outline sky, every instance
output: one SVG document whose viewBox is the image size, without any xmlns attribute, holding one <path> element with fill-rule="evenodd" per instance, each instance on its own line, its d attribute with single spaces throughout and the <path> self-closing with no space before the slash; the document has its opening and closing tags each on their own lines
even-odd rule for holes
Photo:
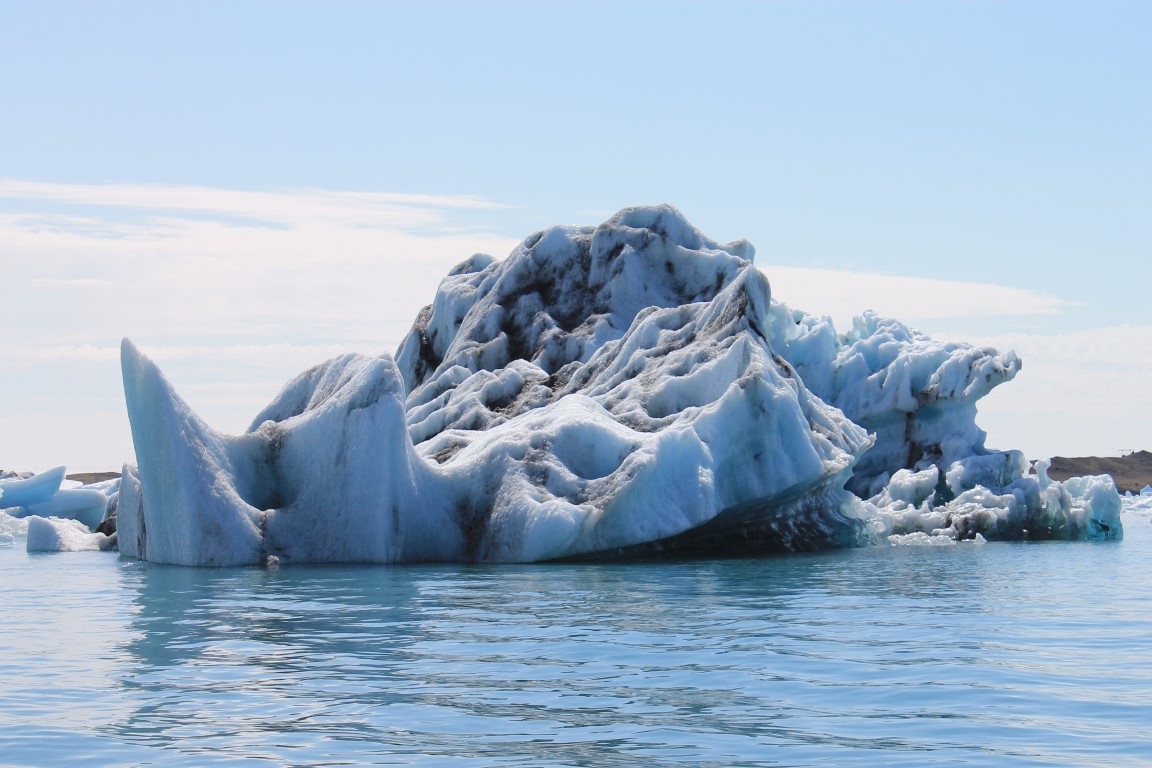
<svg viewBox="0 0 1152 768">
<path fill-rule="evenodd" d="M 216 428 L 238 433 L 291 376 L 338 352 L 391 353 L 448 268 L 477 251 L 503 256 L 524 236 L 552 224 L 597 224 L 625 205 L 671 203 L 711 238 L 751 240 L 776 298 L 849 327 L 851 317 L 869 307 L 939 337 L 1018 351 L 1022 373 L 981 402 L 979 421 L 992 448 L 1019 448 L 1029 456 L 1106 455 L 1152 447 L 1151 357 L 1152 207 L 1152 3 L 1103 0 L 786 0 L 755 2 L 393 2 L 389 1 L 0 2 L 0 469 L 115 469 L 133 457 L 120 379 L 118 344 L 127 335 L 158 363 L 185 399 Z"/>
</svg>

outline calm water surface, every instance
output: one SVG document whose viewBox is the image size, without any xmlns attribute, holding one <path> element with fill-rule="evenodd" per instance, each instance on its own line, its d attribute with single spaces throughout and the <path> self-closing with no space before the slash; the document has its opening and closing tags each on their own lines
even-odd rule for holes
<svg viewBox="0 0 1152 768">
<path fill-rule="evenodd" d="M 138 563 L 105 553 L 26 554 L 21 540 L 0 553 L 0 765 L 105 765 L 798 766 L 815 764 L 861 766 L 1152 766 L 1152 526 L 1149 518 L 1125 514 L 1126 540 L 1103 544 L 999 544 L 893 548 L 762 559 L 552 566 L 286 567 L 278 569 L 190 569 Z"/>
</svg>

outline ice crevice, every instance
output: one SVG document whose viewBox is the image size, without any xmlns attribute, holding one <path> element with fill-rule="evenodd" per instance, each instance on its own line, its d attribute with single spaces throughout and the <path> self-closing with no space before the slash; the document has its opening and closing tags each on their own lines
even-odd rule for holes
<svg viewBox="0 0 1152 768">
<path fill-rule="evenodd" d="M 828 321 L 777 303 L 747 241 L 721 244 L 704 236 L 672 207 L 627 208 L 597 227 L 554 227 L 529 236 L 504 259 L 475 255 L 450 271 L 393 356 L 344 355 L 294 377 L 241 435 L 222 434 L 204 423 L 176 393 L 155 364 L 126 339 L 120 356 L 136 458 L 121 478 L 117 538 L 122 554 L 157 562 L 207 566 L 307 562 L 531 561 L 666 554 L 742 554 L 948 539 L 1118 538 L 1120 498 L 1106 476 L 1056 483 L 1014 451 L 990 451 L 975 421 L 977 400 L 1021 369 L 1015 354 L 934 340 L 890 319 L 867 313 L 842 335 Z"/>
</svg>

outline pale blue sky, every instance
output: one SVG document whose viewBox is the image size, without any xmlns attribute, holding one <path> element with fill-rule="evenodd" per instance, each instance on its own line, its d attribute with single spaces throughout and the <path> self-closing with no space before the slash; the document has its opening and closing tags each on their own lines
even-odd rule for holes
<svg viewBox="0 0 1152 768">
<path fill-rule="evenodd" d="M 990 443 L 1040 453 L 1104 452 L 1152 446 L 1152 415 L 1134 382 L 1146 372 L 1147 347 L 1122 349 L 1119 339 L 1152 340 L 1145 299 L 1152 272 L 1152 2 L 964 0 L 696 3 L 72 2 L 0 2 L 0 179 L 12 181 L 0 201 L 12 237 L 0 240 L 0 265 L 11 294 L 0 338 L 35 351 L 0 374 L 0 465 L 57 463 L 117 463 L 125 452 L 111 350 L 121 334 L 157 348 L 183 341 L 211 348 L 225 340 L 256 345 L 374 343 L 387 350 L 425 296 L 387 295 L 392 276 L 382 255 L 379 330 L 368 319 L 345 336 L 302 310 L 291 323 L 271 309 L 263 325 L 246 316 L 222 325 L 242 296 L 206 308 L 188 297 L 188 314 L 204 319 L 203 332 L 179 328 L 159 303 L 150 311 L 109 307 L 166 290 L 162 259 L 187 266 L 228 243 L 228 231 L 193 234 L 187 222 L 174 229 L 119 230 L 155 222 L 155 211 L 124 192 L 144 185 L 204 191 L 170 209 L 189 221 L 294 227 L 262 207 L 228 198 L 228 189 L 275 195 L 311 190 L 436 196 L 433 217 L 414 216 L 393 227 L 464 257 L 554 223 L 595 223 L 626 204 L 672 202 L 711 237 L 751 239 L 771 280 L 774 266 L 820 268 L 1005 286 L 1032 292 L 1037 310 L 1004 315 L 985 305 L 941 319 L 910 305 L 910 320 L 935 333 L 1013 342 L 1026 360 L 1017 395 L 989 408 Z M 281 370 L 186 362 L 177 355 L 165 367 L 178 385 L 209 388 L 214 375 L 237 412 L 256 413 Z M 250 228 L 234 233 L 238 261 L 279 247 L 315 253 L 317 263 L 372 244 L 334 239 L 325 253 L 326 212 L 308 238 L 259 243 Z M 136 238 L 171 245 L 154 252 L 155 284 L 109 270 L 120 243 Z M 67 253 L 32 236 L 38 226 L 69 235 Z M 1097 362 L 1059 360 L 1082 347 L 1113 367 L 1092 378 Z M 87 415 L 50 406 L 56 395 L 89 400 Z M 96 351 L 42 359 L 69 338 Z M 439 279 L 446 256 L 430 260 L 420 290 Z M 34 451 L 27 433 L 38 423 L 55 423 Z M 254 306 L 298 290 L 257 290 Z M 1072 410 L 1084 414 L 1083 423 L 1053 424 Z M 489 204 L 468 207 L 443 196 L 468 196 Z"/>
</svg>

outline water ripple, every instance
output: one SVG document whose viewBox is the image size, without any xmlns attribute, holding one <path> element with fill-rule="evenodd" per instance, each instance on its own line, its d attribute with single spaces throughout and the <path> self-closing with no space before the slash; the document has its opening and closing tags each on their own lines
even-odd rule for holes
<svg viewBox="0 0 1152 768">
<path fill-rule="evenodd" d="M 742 560 L 529 566 L 301 567 L 274 569 L 184 569 L 129 562 L 101 552 L 47 557 L 0 549 L 0 578 L 5 620 L 0 631 L 0 738 L 4 764 L 325 765 L 598 766 L 1033 765 L 1119 766 L 1148 764 L 1152 674 L 1144 663 L 1152 636 L 1152 534 L 1134 523 L 1125 542 L 1100 545 L 1028 544 L 886 549 Z"/>
</svg>

